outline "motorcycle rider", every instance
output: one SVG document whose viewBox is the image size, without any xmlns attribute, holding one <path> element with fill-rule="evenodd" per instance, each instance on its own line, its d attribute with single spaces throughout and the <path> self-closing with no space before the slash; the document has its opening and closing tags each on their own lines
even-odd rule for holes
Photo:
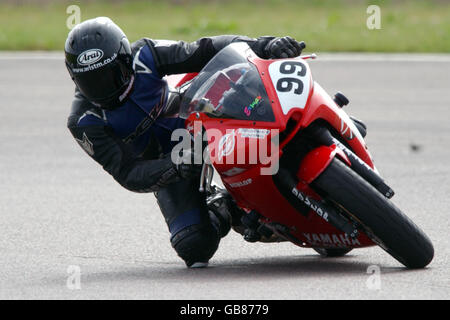
<svg viewBox="0 0 450 320">
<path fill-rule="evenodd" d="M 204 267 L 217 249 L 220 240 L 230 229 L 230 216 L 227 210 L 223 210 L 224 202 L 215 205 L 220 208 L 216 210 L 207 207 L 205 195 L 198 191 L 200 164 L 174 164 L 171 160 L 170 153 L 175 144 L 171 139 L 171 134 L 175 129 L 184 128 L 184 120 L 177 117 L 164 117 L 169 98 L 169 88 L 163 76 L 200 71 L 217 52 L 232 42 L 246 42 L 260 58 L 285 58 L 299 56 L 305 44 L 288 37 L 262 37 L 254 39 L 248 37 L 227 35 L 202 38 L 194 42 L 141 39 L 131 44 L 121 29 L 108 17 L 99 17 L 82 22 L 69 32 L 65 45 L 65 63 L 72 79 L 76 85 L 72 108 L 67 124 L 73 136 L 82 148 L 126 189 L 136 192 L 154 192 L 171 235 L 170 239 L 172 246 L 188 267 Z"/>
</svg>

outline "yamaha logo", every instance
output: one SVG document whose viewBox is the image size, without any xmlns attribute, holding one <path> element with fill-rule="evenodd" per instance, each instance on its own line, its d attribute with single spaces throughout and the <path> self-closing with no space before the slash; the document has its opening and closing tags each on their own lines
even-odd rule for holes
<svg viewBox="0 0 450 320">
<path fill-rule="evenodd" d="M 77 61 L 80 65 L 89 65 L 94 63 L 98 61 L 102 58 L 104 54 L 102 50 L 98 49 L 91 49 L 85 51 L 78 56 Z"/>
</svg>

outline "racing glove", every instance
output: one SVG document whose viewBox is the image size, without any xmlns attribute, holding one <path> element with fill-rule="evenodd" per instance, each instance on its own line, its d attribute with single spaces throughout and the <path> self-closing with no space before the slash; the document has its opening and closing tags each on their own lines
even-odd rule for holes
<svg viewBox="0 0 450 320">
<path fill-rule="evenodd" d="M 307 47 L 303 41 L 299 42 L 292 38 L 288 36 L 284 37 L 278 37 L 274 38 L 268 42 L 265 46 L 263 50 L 266 57 L 270 59 L 285 58 L 291 58 L 299 56 L 304 48 Z"/>
</svg>

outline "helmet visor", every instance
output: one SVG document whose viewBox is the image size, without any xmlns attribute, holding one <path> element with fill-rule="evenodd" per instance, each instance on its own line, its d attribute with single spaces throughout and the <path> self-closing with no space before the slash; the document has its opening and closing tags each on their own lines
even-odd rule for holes
<svg viewBox="0 0 450 320">
<path fill-rule="evenodd" d="M 72 74 L 74 81 L 81 92 L 86 98 L 94 102 L 101 101 L 116 95 L 120 95 L 123 88 L 127 85 L 130 80 L 131 74 L 125 67 L 123 64 L 116 60 L 102 67 L 84 72 L 77 73 L 73 72 Z"/>
</svg>

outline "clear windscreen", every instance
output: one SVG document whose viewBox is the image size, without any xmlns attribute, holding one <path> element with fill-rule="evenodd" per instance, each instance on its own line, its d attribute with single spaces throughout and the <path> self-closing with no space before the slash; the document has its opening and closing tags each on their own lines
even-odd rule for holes
<svg viewBox="0 0 450 320">
<path fill-rule="evenodd" d="M 259 121 L 268 121 L 273 122 L 275 119 L 269 99 L 257 69 L 254 65 L 247 60 L 246 51 L 251 50 L 247 44 L 243 43 L 237 43 L 228 46 L 218 53 L 203 69 L 193 81 L 185 93 L 181 103 L 180 117 L 187 118 L 192 112 L 202 112 L 206 114 L 210 117 L 232 119 Z"/>
</svg>

